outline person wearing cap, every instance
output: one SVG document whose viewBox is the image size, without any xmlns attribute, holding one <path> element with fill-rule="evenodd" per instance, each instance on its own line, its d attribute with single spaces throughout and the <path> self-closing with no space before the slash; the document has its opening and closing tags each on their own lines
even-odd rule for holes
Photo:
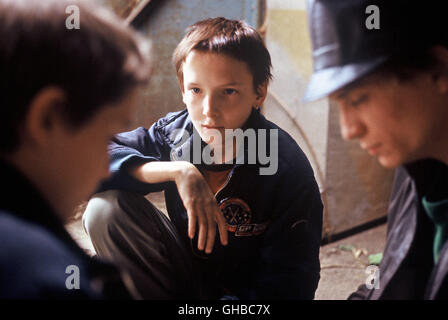
<svg viewBox="0 0 448 320">
<path fill-rule="evenodd" d="M 388 215 L 387 242 L 377 276 L 378 286 L 363 285 L 348 298 L 356 299 L 448 299 L 448 169 L 448 131 L 446 127 L 448 120 L 448 35 L 443 16 L 446 12 L 444 2 L 432 1 L 423 5 L 407 1 L 359 1 L 309 0 L 307 12 L 313 49 L 314 69 L 304 100 L 309 101 L 327 97 L 339 106 L 341 133 L 344 139 L 359 141 L 361 147 L 377 159 L 382 166 L 397 169 Z M 377 19 L 373 28 L 369 19 Z"/>
</svg>

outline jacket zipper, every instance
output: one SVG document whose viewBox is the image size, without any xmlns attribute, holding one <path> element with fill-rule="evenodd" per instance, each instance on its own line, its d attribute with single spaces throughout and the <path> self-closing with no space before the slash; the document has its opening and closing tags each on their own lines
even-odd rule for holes
<svg viewBox="0 0 448 320">
<path fill-rule="evenodd" d="M 225 183 L 224 184 L 215 194 L 215 199 L 219 200 L 218 199 L 218 194 L 228 185 L 230 180 L 233 175 L 234 171 L 236 167 L 233 167 L 228 176 Z"/>
</svg>

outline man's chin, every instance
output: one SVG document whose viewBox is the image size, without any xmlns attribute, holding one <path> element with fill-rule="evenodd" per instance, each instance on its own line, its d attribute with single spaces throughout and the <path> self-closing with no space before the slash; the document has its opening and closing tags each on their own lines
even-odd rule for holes
<svg viewBox="0 0 448 320">
<path fill-rule="evenodd" d="M 391 157 L 383 156 L 379 155 L 381 156 L 378 156 L 378 161 L 382 167 L 389 169 L 394 169 L 403 164 L 403 162 L 398 159 Z"/>
</svg>

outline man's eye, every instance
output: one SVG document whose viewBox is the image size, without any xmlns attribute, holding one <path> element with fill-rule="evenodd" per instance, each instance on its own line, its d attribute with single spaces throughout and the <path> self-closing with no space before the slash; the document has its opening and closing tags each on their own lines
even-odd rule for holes
<svg viewBox="0 0 448 320">
<path fill-rule="evenodd" d="M 350 100 L 350 105 L 354 107 L 356 107 L 364 103 L 368 100 L 368 96 L 369 95 L 365 94 L 360 95 L 360 96 Z"/>
<path fill-rule="evenodd" d="M 224 88 L 224 93 L 227 95 L 231 95 L 236 93 L 238 92 L 234 89 L 229 88 L 225 89 Z"/>
</svg>

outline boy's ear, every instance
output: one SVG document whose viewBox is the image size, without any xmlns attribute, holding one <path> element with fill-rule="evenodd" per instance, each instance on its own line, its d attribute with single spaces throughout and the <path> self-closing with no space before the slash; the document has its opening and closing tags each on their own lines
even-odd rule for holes
<svg viewBox="0 0 448 320">
<path fill-rule="evenodd" d="M 256 105 L 257 107 L 261 107 L 263 103 L 266 98 L 267 94 L 267 90 L 268 86 L 267 82 L 264 82 L 257 87 L 256 94 Z"/>
<path fill-rule="evenodd" d="M 179 80 L 178 82 L 180 90 L 181 90 L 182 98 L 183 103 L 186 104 L 185 101 L 185 94 L 184 85 L 182 80 Z"/>
<path fill-rule="evenodd" d="M 182 96 L 182 100 L 185 105 L 186 105 L 186 104 L 185 97 L 186 99 L 185 93 L 183 89 L 183 88 L 182 86 L 181 92 Z"/>
<path fill-rule="evenodd" d="M 55 130 L 56 126 L 60 126 L 63 121 L 61 113 L 61 108 L 66 102 L 66 96 L 64 91 L 57 87 L 45 87 L 36 94 L 32 99 L 30 103 L 24 125 L 25 125 L 25 131 L 26 137 L 31 143 L 39 145 L 45 145 L 50 142 L 49 138 L 51 134 Z"/>
</svg>

